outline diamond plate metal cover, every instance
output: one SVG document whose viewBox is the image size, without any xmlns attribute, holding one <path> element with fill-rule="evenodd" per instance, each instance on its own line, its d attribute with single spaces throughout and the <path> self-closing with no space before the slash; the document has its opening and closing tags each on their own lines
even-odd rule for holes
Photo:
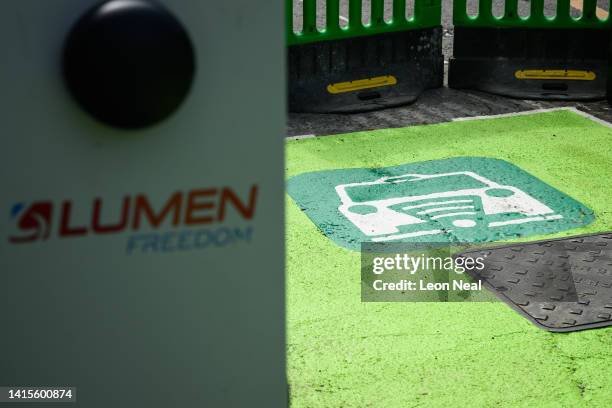
<svg viewBox="0 0 612 408">
<path fill-rule="evenodd" d="M 485 268 L 481 271 L 474 270 L 469 272 L 474 279 L 482 280 L 484 286 L 493 292 L 502 300 L 539 327 L 554 332 L 569 332 L 612 325 L 612 232 L 501 246 L 460 253 L 457 257 L 471 258 L 484 257 Z"/>
</svg>

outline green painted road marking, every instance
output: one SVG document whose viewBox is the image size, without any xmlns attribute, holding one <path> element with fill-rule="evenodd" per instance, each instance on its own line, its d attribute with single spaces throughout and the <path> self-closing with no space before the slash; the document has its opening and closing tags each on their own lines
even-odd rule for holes
<svg viewBox="0 0 612 408">
<path fill-rule="evenodd" d="M 483 242 L 558 232 L 587 225 L 594 220 L 593 212 L 589 208 L 510 163 L 502 160 L 478 157 L 460 157 L 448 159 L 406 164 L 398 166 L 364 169 L 342 169 L 302 174 L 288 180 L 288 193 L 322 232 L 339 245 L 358 251 L 361 242 Z"/>
<path fill-rule="evenodd" d="M 322 233 L 288 195 L 286 236 L 287 252 L 287 363 L 292 408 L 362 407 L 383 407 L 387 408 L 472 406 L 479 407 L 608 407 L 612 385 L 612 327 L 565 334 L 548 333 L 536 327 L 502 303 L 361 303 L 360 253 L 340 247 Z M 382 168 L 461 156 L 476 156 L 503 159 L 590 207 L 597 216 L 590 225 L 553 234 L 558 237 L 612 230 L 612 129 L 568 110 L 528 115 L 363 132 L 298 140 L 287 143 L 286 170 L 288 179 L 304 173 L 354 168 Z M 547 234 L 519 240 L 550 239 L 552 235 Z"/>
</svg>

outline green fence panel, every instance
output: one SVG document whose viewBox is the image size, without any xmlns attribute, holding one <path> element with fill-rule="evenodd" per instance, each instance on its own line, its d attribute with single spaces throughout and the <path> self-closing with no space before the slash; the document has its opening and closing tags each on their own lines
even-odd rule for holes
<svg viewBox="0 0 612 408">
<path fill-rule="evenodd" d="M 531 0 L 530 14 L 527 18 L 518 15 L 518 0 L 505 0 L 504 15 L 500 17 L 494 16 L 492 12 L 492 0 L 479 0 L 478 7 L 478 15 L 472 16 L 467 14 L 467 0 L 453 0 L 453 22 L 455 26 L 466 27 L 495 27 L 532 28 L 593 29 L 609 29 L 612 21 L 609 16 L 604 19 L 599 19 L 596 14 L 597 0 L 584 0 L 582 16 L 574 19 L 570 14 L 570 0 L 557 0 L 556 15 L 552 17 L 546 17 L 544 13 L 544 0 Z"/>
<path fill-rule="evenodd" d="M 339 24 L 340 14 L 340 10 L 339 1 L 326 1 L 326 17 L 330 23 L 327 27 L 327 32 L 331 35 L 337 35 L 342 32 Z"/>
<path fill-rule="evenodd" d="M 294 4 L 297 0 L 286 0 L 287 38 L 287 45 L 294 45 L 386 33 L 415 29 L 435 27 L 441 25 L 441 0 L 414 0 L 414 14 L 409 20 L 406 16 L 406 0 L 394 0 L 392 6 L 393 13 L 391 21 L 384 21 L 384 0 L 370 0 L 370 21 L 367 25 L 362 23 L 362 0 L 349 0 L 348 22 L 345 27 L 340 27 L 340 0 L 327 0 L 325 5 L 326 15 L 325 29 L 317 29 L 317 0 L 304 0 L 295 4 L 301 8 L 303 19 L 303 29 L 299 32 L 294 32 L 294 20 L 293 16 Z"/>
<path fill-rule="evenodd" d="M 316 9 L 317 7 L 316 0 L 303 0 L 303 21 L 304 31 L 309 34 L 314 32 L 317 30 L 316 25 Z"/>
</svg>

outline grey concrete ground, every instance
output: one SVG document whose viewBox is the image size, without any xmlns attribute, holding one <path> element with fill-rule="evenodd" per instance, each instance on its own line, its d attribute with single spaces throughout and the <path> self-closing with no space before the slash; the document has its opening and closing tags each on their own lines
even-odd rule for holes
<svg viewBox="0 0 612 408">
<path fill-rule="evenodd" d="M 328 114 L 289 114 L 287 128 L 287 136 L 310 135 L 324 135 L 385 128 L 402 127 L 412 125 L 446 122 L 458 117 L 463 117 L 500 114 L 563 106 L 574 106 L 608 121 L 612 121 L 612 110 L 606 101 L 592 102 L 555 102 L 516 100 L 474 91 L 461 91 L 445 88 L 425 91 L 416 103 L 406 106 L 365 113 L 336 115 Z M 443 45 L 446 67 L 452 54 L 453 35 L 452 20 L 452 0 L 443 0 L 442 21 L 444 29 Z M 294 10 L 295 30 L 301 29 L 301 0 L 296 0 Z M 324 9 L 325 0 L 318 0 L 319 14 L 318 26 L 323 27 L 325 22 Z M 527 15 L 530 2 L 526 0 L 519 0 L 519 15 Z M 497 15 L 503 14 L 503 0 L 494 0 L 493 13 Z M 545 15 L 554 15 L 554 1 L 545 0 Z M 580 0 L 572 0 L 572 4 L 578 8 L 572 8 L 572 15 L 576 17 L 580 15 Z M 608 10 L 608 1 L 600 0 L 598 4 L 600 14 Z M 391 0 L 386 0 L 386 17 L 391 15 Z M 346 7 L 341 7 L 341 15 L 346 17 L 347 13 Z M 476 1 L 468 1 L 468 6 L 476 4 Z M 468 13 L 474 13 L 475 9 L 468 8 Z M 364 12 L 364 21 L 370 18 Z M 340 5 L 347 4 L 345 0 Z"/>
</svg>

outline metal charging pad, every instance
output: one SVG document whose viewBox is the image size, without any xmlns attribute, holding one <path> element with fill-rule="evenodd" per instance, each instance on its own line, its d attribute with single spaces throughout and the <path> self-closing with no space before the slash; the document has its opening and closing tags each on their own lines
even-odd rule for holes
<svg viewBox="0 0 612 408">
<path fill-rule="evenodd" d="M 612 232 L 527 243 L 513 244 L 466 252 L 457 256 L 465 258 L 484 258 L 485 268 L 481 271 L 469 271 L 473 278 L 483 281 L 486 287 L 515 310 L 541 328 L 555 332 L 564 332 L 588 329 L 612 325 Z"/>
</svg>

